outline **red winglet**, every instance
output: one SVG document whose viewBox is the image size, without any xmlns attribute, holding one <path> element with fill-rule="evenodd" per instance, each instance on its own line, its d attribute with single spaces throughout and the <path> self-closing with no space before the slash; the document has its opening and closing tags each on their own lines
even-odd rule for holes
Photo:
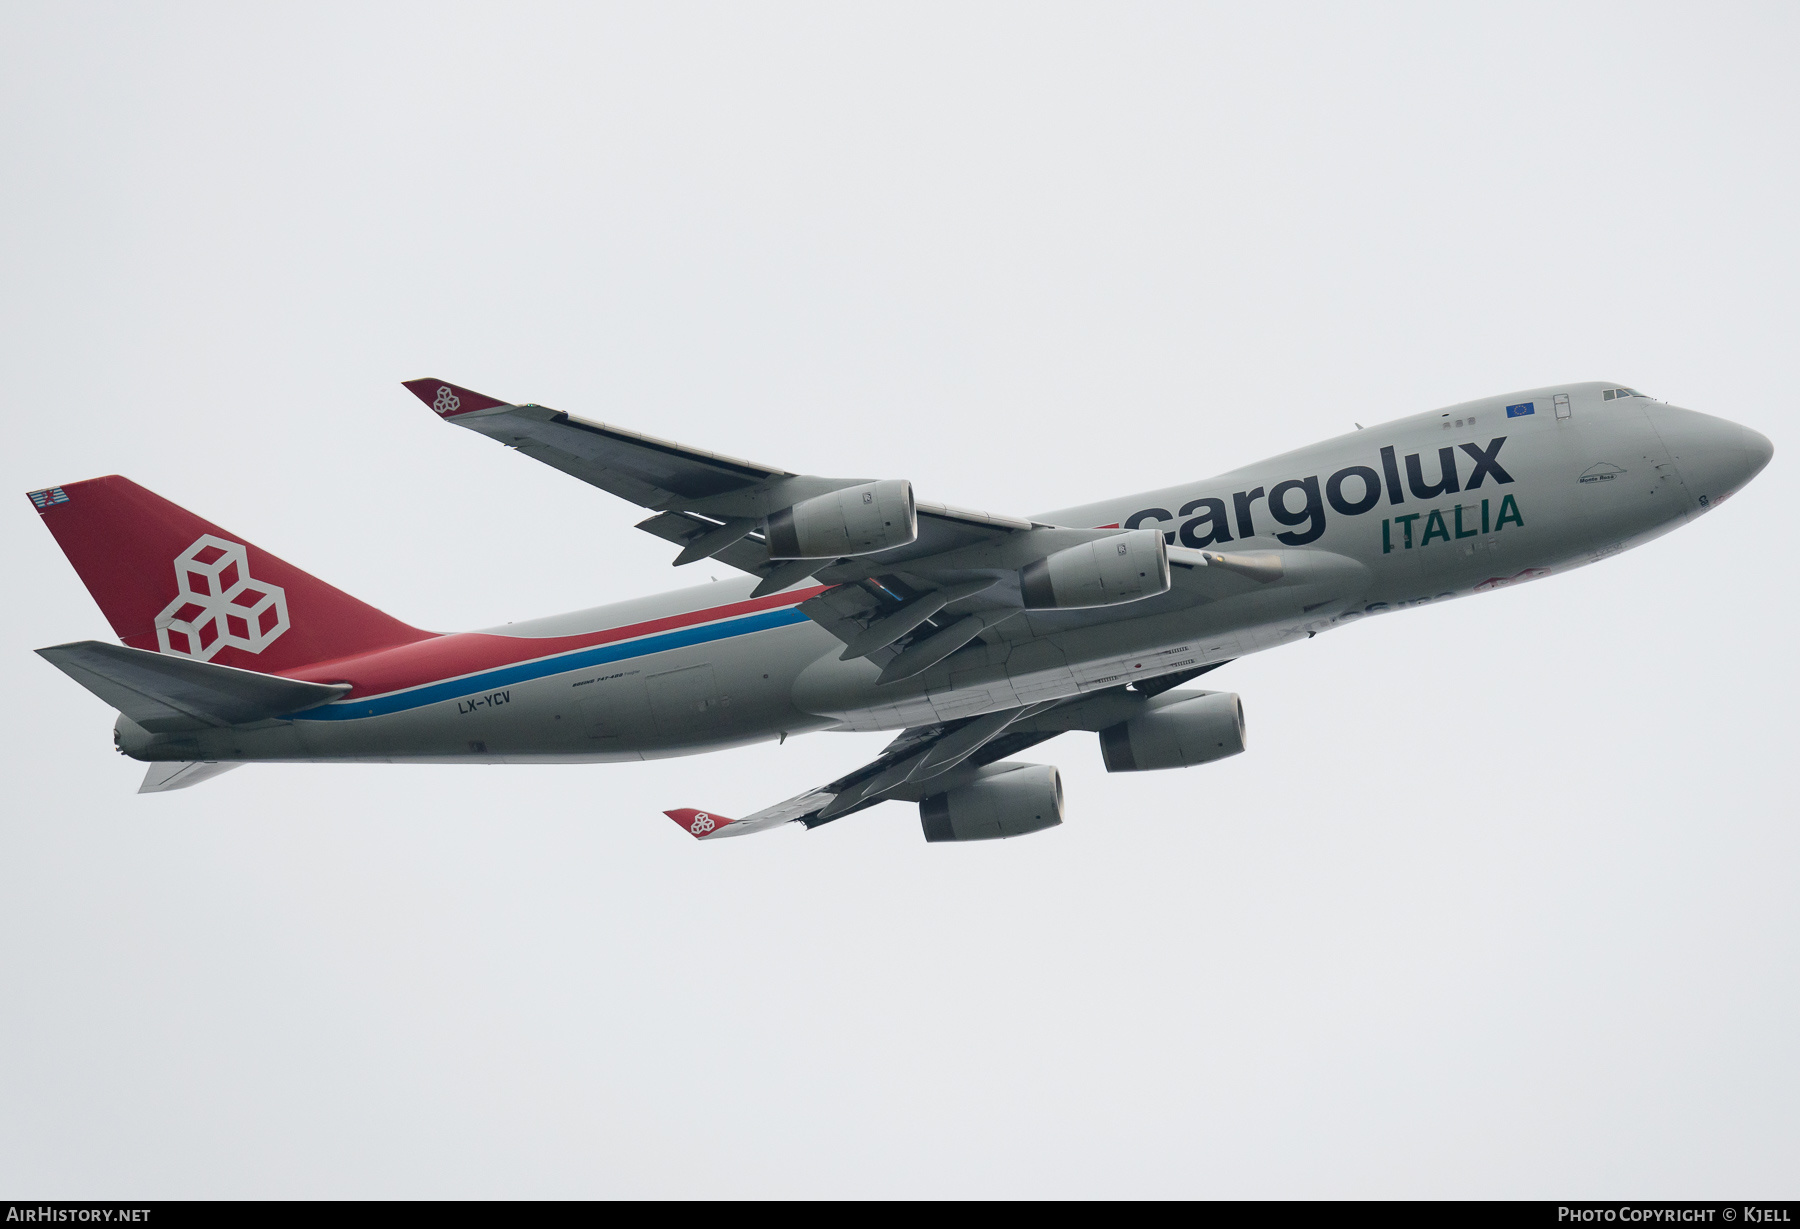
<svg viewBox="0 0 1800 1229">
<path fill-rule="evenodd" d="M 434 378 L 422 378 L 403 382 L 403 386 L 441 417 L 448 418 L 480 410 L 511 404 Z"/>
<path fill-rule="evenodd" d="M 689 808 L 682 808 L 663 812 L 685 830 L 697 838 L 703 838 L 713 835 L 726 826 L 734 822 L 731 818 Z"/>
</svg>

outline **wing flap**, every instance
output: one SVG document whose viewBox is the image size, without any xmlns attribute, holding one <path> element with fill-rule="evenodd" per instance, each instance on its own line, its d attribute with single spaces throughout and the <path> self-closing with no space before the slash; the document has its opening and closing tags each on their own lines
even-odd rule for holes
<svg viewBox="0 0 1800 1229">
<path fill-rule="evenodd" d="M 1050 528 L 1024 519 L 980 511 L 963 509 L 941 504 L 919 502 L 916 510 L 920 516 L 984 529 L 994 529 L 1010 532 L 1026 530 L 1036 527 Z"/>
<path fill-rule="evenodd" d="M 758 577 L 762 581 L 752 592 L 752 598 L 765 596 L 804 581 L 821 567 L 823 560 L 769 561 L 766 544 L 760 534 L 751 532 L 716 550 L 710 551 L 707 556 L 738 570 Z M 690 553 L 702 539 L 725 528 L 725 524 L 683 512 L 665 512 L 639 523 L 636 527 L 684 548 L 675 561 L 677 565 L 701 557 Z"/>
</svg>

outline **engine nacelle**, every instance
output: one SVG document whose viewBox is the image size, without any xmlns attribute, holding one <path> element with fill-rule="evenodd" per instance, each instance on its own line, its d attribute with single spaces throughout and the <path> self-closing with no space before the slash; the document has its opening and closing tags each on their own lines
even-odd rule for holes
<svg viewBox="0 0 1800 1229">
<path fill-rule="evenodd" d="M 1108 772 L 1142 771 L 1194 766 L 1238 754 L 1246 748 L 1242 704 L 1236 693 L 1173 694 L 1152 700 L 1150 708 L 1127 721 L 1101 730 L 1099 735 L 1105 766 Z"/>
<path fill-rule="evenodd" d="M 911 483 L 905 480 L 883 480 L 837 490 L 801 502 L 768 516 L 765 529 L 771 559 L 828 559 L 869 554 L 909 544 L 917 538 L 917 514 Z"/>
<path fill-rule="evenodd" d="M 1026 608 L 1079 608 L 1108 606 L 1152 597 L 1167 591 L 1171 583 L 1167 549 L 1161 530 L 1143 529 L 1127 531 L 1058 551 L 1025 566 L 1020 573 L 1021 590 Z"/>
<path fill-rule="evenodd" d="M 982 840 L 1019 836 L 1061 824 L 1063 811 L 1063 794 L 1059 771 L 1054 766 L 1010 763 L 985 766 L 975 781 L 946 792 L 924 798 L 919 805 L 924 838 L 929 842 Z"/>
</svg>

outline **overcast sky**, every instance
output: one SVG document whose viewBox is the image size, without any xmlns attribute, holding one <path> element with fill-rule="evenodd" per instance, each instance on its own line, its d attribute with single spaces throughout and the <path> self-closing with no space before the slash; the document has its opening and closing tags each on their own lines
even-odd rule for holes
<svg viewBox="0 0 1800 1229">
<path fill-rule="evenodd" d="M 0 9 L 0 391 L 7 430 L 0 651 L 0 1196 L 1792 1196 L 1800 1184 L 1800 843 L 1794 800 L 1797 169 L 1794 5 L 652 5 L 3 5 Z M 571 767 L 250 766 L 184 793 L 136 797 L 143 768 L 110 749 L 111 712 L 29 650 L 111 633 L 22 493 L 118 471 L 411 623 L 454 631 L 693 584 L 623 502 L 435 421 L 398 383 L 427 375 L 804 472 L 911 478 L 924 499 L 1023 513 L 1190 481 L 1363 424 L 1549 382 L 1606 379 L 1753 426 L 1776 441 L 1774 464 L 1727 507 L 1641 550 L 1559 578 L 1366 623 L 1227 667 L 1207 681 L 1245 697 L 1249 753 L 1203 769 L 1108 777 L 1091 735 L 1067 735 L 1027 754 L 1063 768 L 1069 815 L 1061 829 L 1011 842 L 927 847 L 913 806 L 891 803 L 825 828 L 698 845 L 659 813 L 683 804 L 743 815 L 863 763 L 886 736 L 823 734 L 691 760 Z"/>
</svg>

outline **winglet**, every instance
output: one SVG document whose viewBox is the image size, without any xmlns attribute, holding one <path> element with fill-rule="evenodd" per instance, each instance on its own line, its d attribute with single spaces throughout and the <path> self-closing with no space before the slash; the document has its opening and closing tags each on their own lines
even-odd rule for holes
<svg viewBox="0 0 1800 1229">
<path fill-rule="evenodd" d="M 422 378 L 403 382 L 403 386 L 441 417 L 450 418 L 477 411 L 512 404 L 433 378 Z"/>
<path fill-rule="evenodd" d="M 698 839 L 702 839 L 719 834 L 722 829 L 737 821 L 713 813 L 701 811 L 690 808 L 681 808 L 664 812 L 669 818 Z"/>
</svg>

